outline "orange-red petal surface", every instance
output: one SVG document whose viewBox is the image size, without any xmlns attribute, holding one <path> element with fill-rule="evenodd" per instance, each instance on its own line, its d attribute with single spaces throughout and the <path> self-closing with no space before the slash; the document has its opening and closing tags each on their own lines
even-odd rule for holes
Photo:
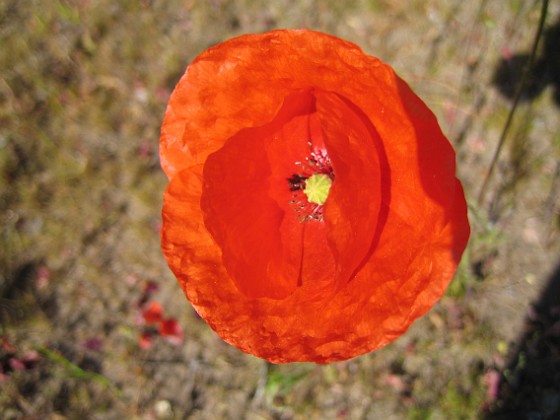
<svg viewBox="0 0 560 420">
<path fill-rule="evenodd" d="M 162 128 L 160 153 L 162 166 L 171 180 L 164 196 L 162 246 L 166 259 L 195 309 L 223 339 L 244 351 L 274 362 L 307 361 L 322 363 L 347 359 L 379 348 L 398 337 L 443 294 L 454 273 L 470 234 L 463 191 L 455 175 L 455 154 L 428 108 L 388 66 L 365 54 L 355 45 L 323 33 L 303 31 L 276 31 L 233 39 L 205 51 L 190 65 L 170 99 Z M 312 171 L 332 174 L 333 183 L 325 207 L 301 206 L 303 183 Z M 315 164 L 314 152 L 324 153 L 324 166 Z M 311 207 L 320 217 L 306 218 Z"/>
<path fill-rule="evenodd" d="M 356 112 L 340 97 L 333 93 L 317 92 L 317 104 L 325 139 L 325 144 L 331 158 L 336 177 L 325 210 L 325 220 L 329 233 L 330 243 L 333 249 L 337 266 L 334 275 L 334 280 L 337 285 L 343 284 L 351 279 L 370 253 L 377 226 L 382 222 L 379 217 L 381 202 L 381 171 L 377 147 L 381 142 L 376 132 L 368 127 Z"/>
</svg>

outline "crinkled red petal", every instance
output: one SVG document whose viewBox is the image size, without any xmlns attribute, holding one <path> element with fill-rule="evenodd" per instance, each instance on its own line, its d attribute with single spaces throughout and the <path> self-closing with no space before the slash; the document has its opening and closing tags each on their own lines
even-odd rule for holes
<svg viewBox="0 0 560 420">
<path fill-rule="evenodd" d="M 333 277 L 336 285 L 342 285 L 351 279 L 363 264 L 372 250 L 372 244 L 379 221 L 379 213 L 382 199 L 381 190 L 381 171 L 377 148 L 380 144 L 379 136 L 365 124 L 355 110 L 350 107 L 348 101 L 333 93 L 317 92 L 317 105 L 325 140 L 325 144 L 330 156 L 336 178 L 329 195 L 325 208 L 325 221 L 327 226 L 329 239 L 336 260 L 336 270 Z"/>
<path fill-rule="evenodd" d="M 313 98 L 307 91 L 287 98 L 278 116 L 267 125 L 243 130 L 231 137 L 221 149 L 208 157 L 204 167 L 201 206 L 205 214 L 205 225 L 221 249 L 224 266 L 242 293 L 250 297 L 268 297 L 279 299 L 287 296 L 308 279 L 302 267 L 311 252 L 308 248 L 313 247 L 314 262 L 313 279 L 331 279 L 332 256 L 326 240 L 326 230 L 320 229 L 324 237 L 318 241 L 316 227 L 307 229 L 298 219 L 290 203 L 289 176 L 298 169 L 295 162 L 303 160 L 308 153 L 311 120 L 316 119 Z"/>
<path fill-rule="evenodd" d="M 164 170 L 171 179 L 164 198 L 162 244 L 167 261 L 196 310 L 223 339 L 243 350 L 273 362 L 310 361 L 321 363 L 346 359 L 377 349 L 395 339 L 440 298 L 453 275 L 468 240 L 469 230 L 464 194 L 455 174 L 455 155 L 431 112 L 390 68 L 350 43 L 312 31 L 276 31 L 236 38 L 207 50 L 191 64 L 172 95 L 162 129 L 160 154 Z M 325 144 L 336 176 L 324 209 L 324 222 L 297 223 L 290 215 L 284 174 L 303 147 L 298 137 L 306 129 Z"/>
</svg>

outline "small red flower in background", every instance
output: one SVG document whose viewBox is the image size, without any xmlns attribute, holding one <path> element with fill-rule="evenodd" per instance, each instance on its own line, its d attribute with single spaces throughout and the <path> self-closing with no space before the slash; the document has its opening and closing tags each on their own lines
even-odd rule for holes
<svg viewBox="0 0 560 420">
<path fill-rule="evenodd" d="M 143 349 L 149 349 L 153 344 L 154 338 L 158 335 L 165 339 L 172 344 L 177 345 L 182 343 L 183 339 L 183 332 L 181 327 L 175 318 L 164 318 L 163 306 L 158 301 L 152 301 L 145 304 L 141 311 L 140 322 L 147 326 L 142 332 L 139 339 L 139 346 Z"/>
<path fill-rule="evenodd" d="M 143 292 L 138 302 L 138 323 L 144 326 L 139 338 L 138 344 L 140 348 L 146 350 L 152 347 L 156 337 L 159 336 L 174 345 L 182 344 L 183 338 L 183 330 L 175 318 L 165 318 L 162 304 L 158 301 L 150 300 L 152 296 L 158 289 L 158 285 L 151 281 L 147 281 L 143 287 Z"/>
<path fill-rule="evenodd" d="M 283 31 L 235 38 L 206 50 L 190 65 L 170 98 L 160 138 L 160 160 L 170 182 L 164 197 L 162 236 L 163 253 L 189 299 L 202 318 L 226 341 L 244 351 L 274 362 L 311 361 L 322 363 L 347 359 L 382 347 L 404 333 L 414 320 L 426 313 L 443 294 L 456 269 L 470 234 L 463 190 L 455 175 L 455 154 L 430 110 L 386 64 L 362 52 L 357 46 L 329 35 L 307 30 Z"/>
<path fill-rule="evenodd" d="M 22 354 L 14 349 L 7 336 L 0 336 L 0 383 L 8 380 L 14 371 L 19 371 L 30 370 L 36 367 L 40 361 L 40 356 L 38 352 L 34 350 L 29 350 Z"/>
<path fill-rule="evenodd" d="M 162 305 L 158 302 L 153 301 L 148 303 L 147 303 L 145 307 L 142 311 L 142 319 L 147 325 L 160 323 L 163 319 L 163 309 Z"/>
<path fill-rule="evenodd" d="M 159 334 L 171 343 L 177 345 L 181 343 L 183 339 L 183 332 L 181 327 L 177 321 L 173 318 L 163 319 L 159 326 Z"/>
</svg>

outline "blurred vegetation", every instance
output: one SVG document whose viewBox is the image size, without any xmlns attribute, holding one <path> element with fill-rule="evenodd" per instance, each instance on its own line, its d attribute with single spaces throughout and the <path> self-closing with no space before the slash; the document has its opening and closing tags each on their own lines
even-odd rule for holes
<svg viewBox="0 0 560 420">
<path fill-rule="evenodd" d="M 476 418 L 505 408 L 491 373 L 504 371 L 500 383 L 507 383 L 516 370 L 507 367 L 508 359 L 520 360 L 515 351 L 523 321 L 560 252 L 559 183 L 560 135 L 552 85 L 520 106 L 484 204 L 474 202 L 511 104 L 491 85 L 496 64 L 514 54 L 527 52 L 540 15 L 534 2 L 361 0 L 353 2 L 335 1 L 194 0 L 113 2 L 108 0 L 0 1 L 0 269 L 0 417 L 8 419 L 25 417 L 182 418 L 262 418 L 421 419 Z M 189 307 L 159 252 L 160 201 L 167 181 L 159 167 L 157 152 L 159 129 L 169 94 L 190 61 L 203 49 L 233 36 L 281 28 L 314 28 L 345 38 L 393 65 L 434 111 L 457 151 L 458 171 L 469 199 L 472 240 L 454 281 L 442 301 L 397 341 L 376 353 L 328 366 L 305 364 L 270 366 L 221 342 Z M 139 347 L 141 301 L 157 298 L 185 329 L 185 340 L 179 347 L 161 339 L 145 350 Z M 549 27 L 560 14 L 559 4 L 551 5 Z M 145 292 L 152 283 L 160 287 L 153 295 Z"/>
</svg>

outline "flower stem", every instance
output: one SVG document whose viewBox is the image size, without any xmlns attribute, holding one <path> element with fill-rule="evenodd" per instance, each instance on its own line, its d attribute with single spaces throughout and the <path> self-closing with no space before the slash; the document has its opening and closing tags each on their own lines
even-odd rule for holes
<svg viewBox="0 0 560 420">
<path fill-rule="evenodd" d="M 512 122 L 514 114 L 517 108 L 527 82 L 531 70 L 533 66 L 539 42 L 542 36 L 548 8 L 549 0 L 543 0 L 538 28 L 535 37 L 531 51 L 530 57 L 525 67 L 517 89 L 515 97 L 510 109 L 506 122 L 503 129 L 497 146 L 487 173 L 478 195 L 478 205 L 482 204 L 490 179 L 492 175 Z"/>
</svg>

